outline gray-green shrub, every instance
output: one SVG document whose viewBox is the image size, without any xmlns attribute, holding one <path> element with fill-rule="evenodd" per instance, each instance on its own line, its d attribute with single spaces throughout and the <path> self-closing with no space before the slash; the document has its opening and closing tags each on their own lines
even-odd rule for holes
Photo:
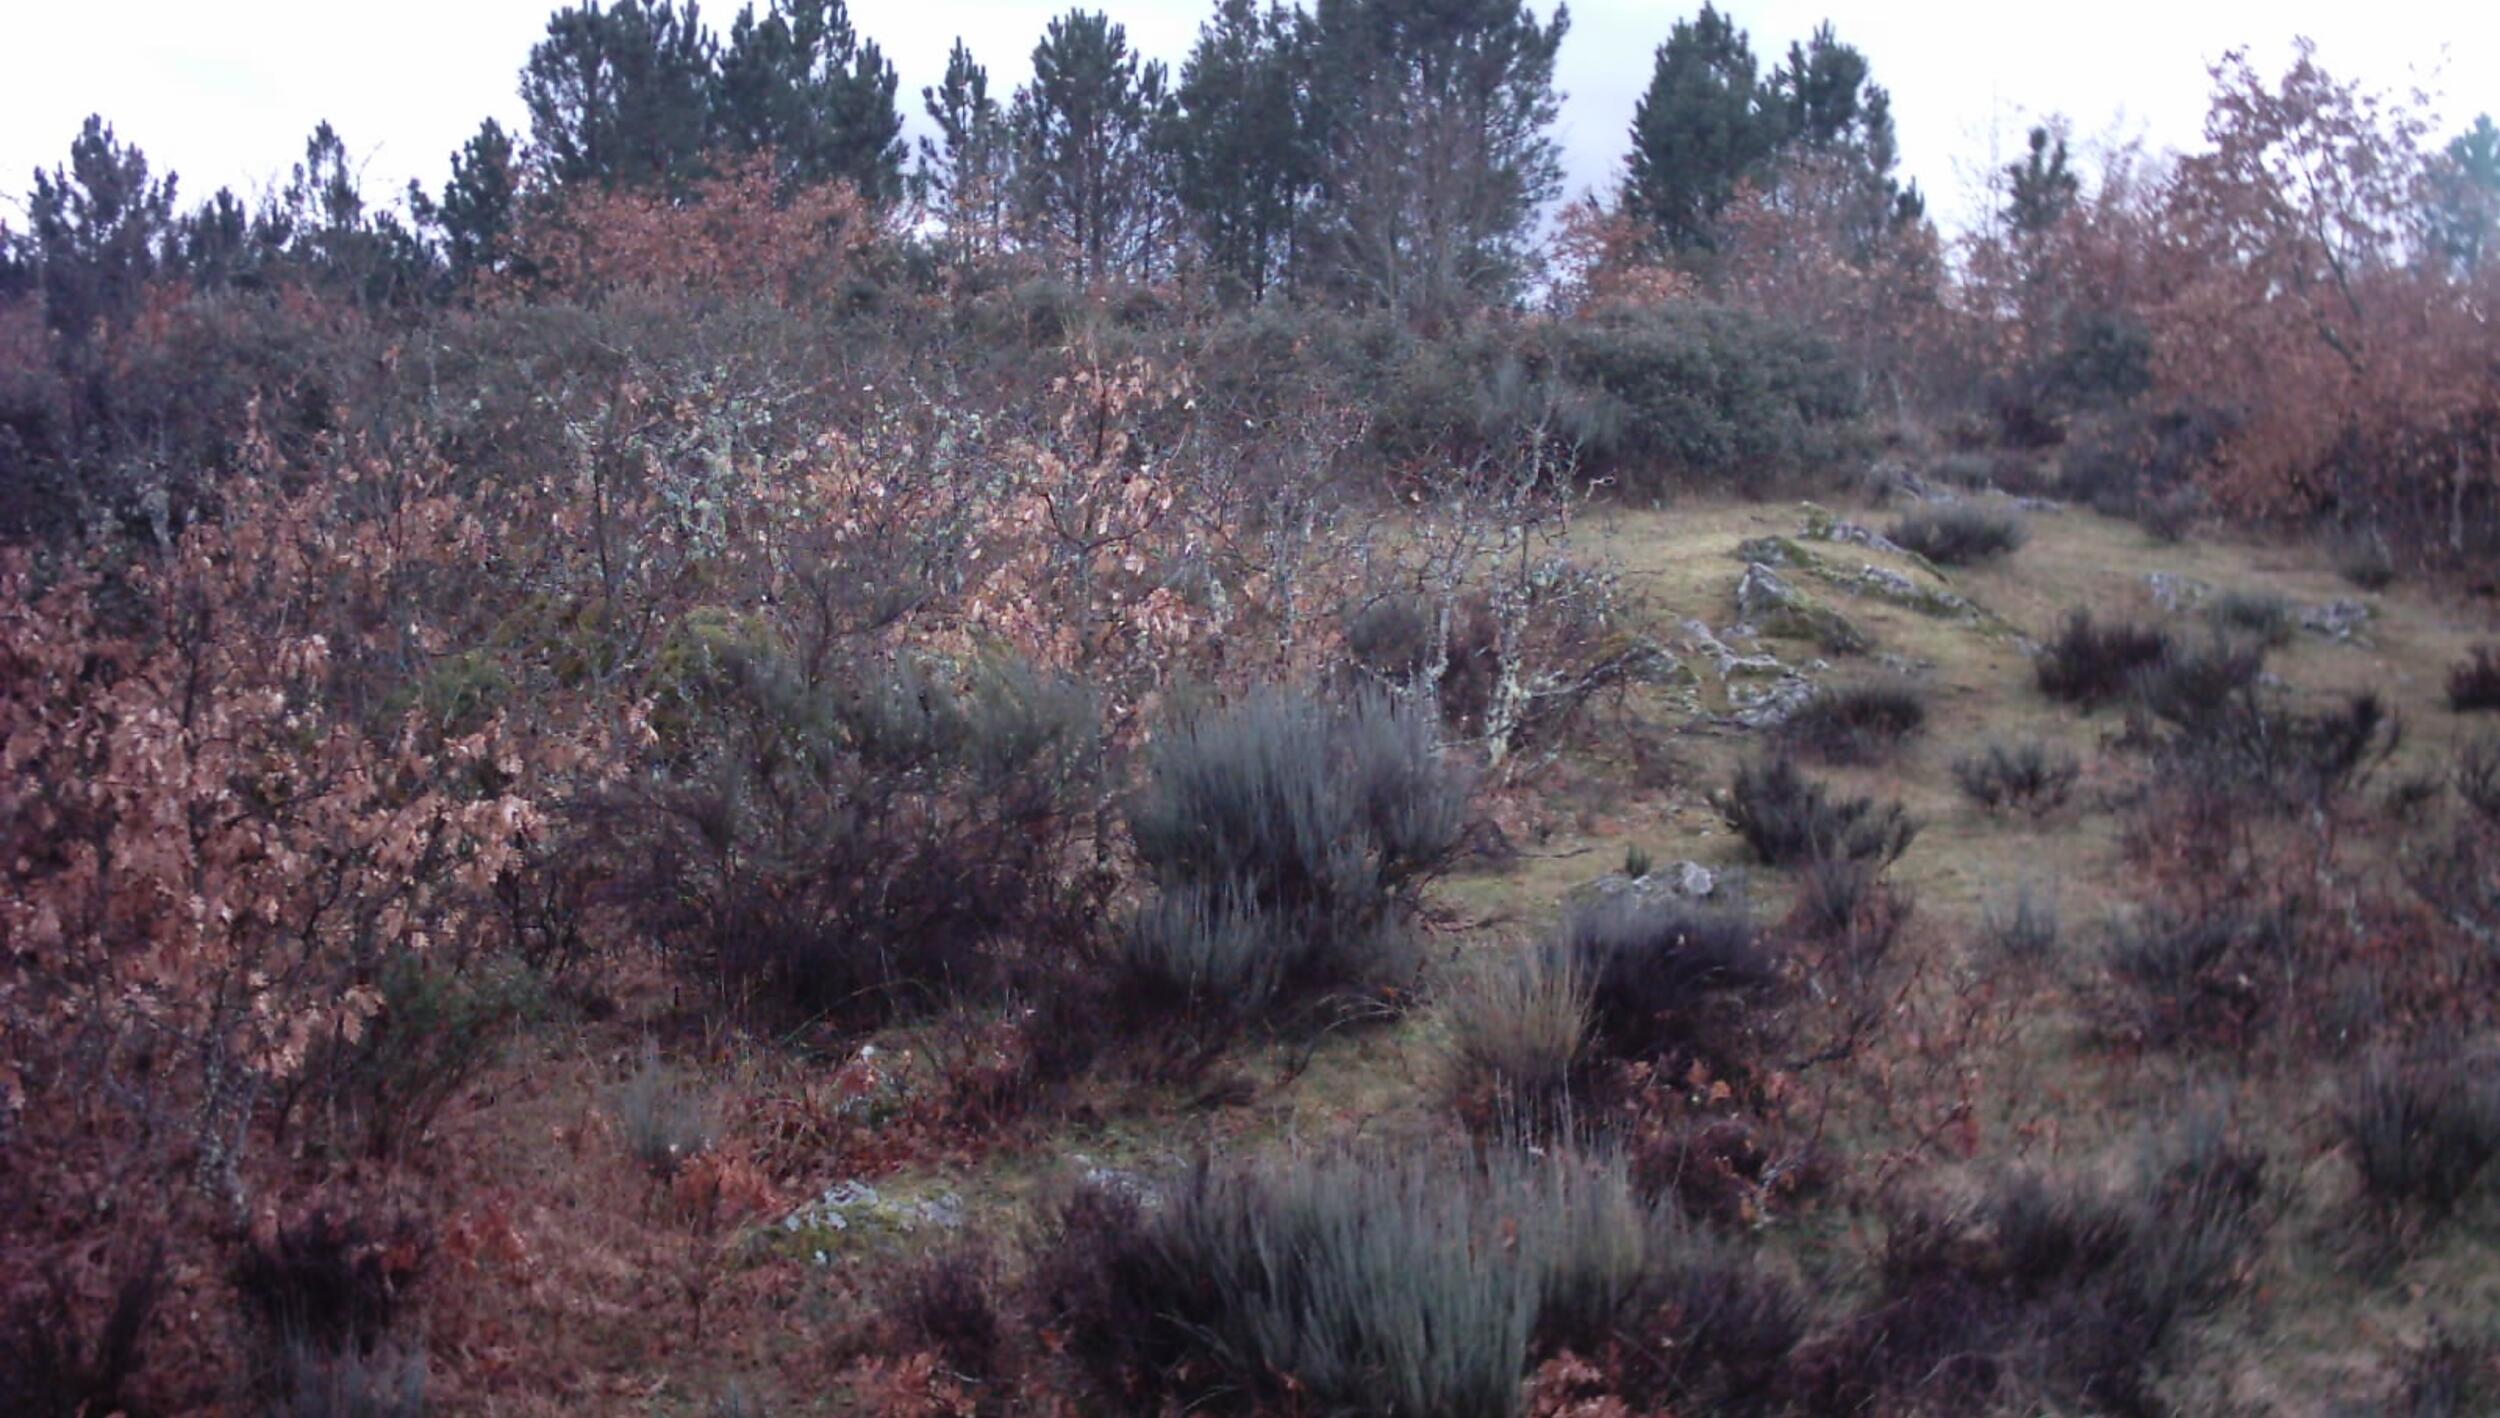
<svg viewBox="0 0 2500 1418">
<path fill-rule="evenodd" d="M 1188 1407 L 1218 1395 L 1304 1404 L 1313 1411 L 1507 1418 L 1521 1411 L 1522 1383 L 1541 1334 L 1601 1336 L 1636 1297 L 1672 1242 L 1671 1222 L 1640 1199 L 1619 1160 L 1496 1146 L 1480 1158 L 1439 1149 L 1338 1149 L 1294 1153 L 1264 1164 L 1203 1164 L 1156 1193 L 1152 1204 L 1082 1193 L 1064 1219 L 1058 1248 L 1035 1267 L 1046 1320 L 1060 1327 L 1106 1391 L 1161 1384 L 1161 1397 Z"/>
<path fill-rule="evenodd" d="M 1416 888 L 1449 860 L 1461 836 L 1467 797 L 1465 778 L 1438 749 L 1431 720 L 1414 705 L 1371 694 L 1340 706 L 1302 695 L 1264 690 L 1234 705 L 1195 713 L 1169 728 L 1148 747 L 1145 784 L 1130 807 L 1130 826 L 1140 860 L 1161 894 L 1133 923 L 1119 962 L 1131 993 L 1191 1010 L 1253 1013 L 1277 1001 L 1405 983 L 1414 965 L 1407 923 Z"/>
</svg>

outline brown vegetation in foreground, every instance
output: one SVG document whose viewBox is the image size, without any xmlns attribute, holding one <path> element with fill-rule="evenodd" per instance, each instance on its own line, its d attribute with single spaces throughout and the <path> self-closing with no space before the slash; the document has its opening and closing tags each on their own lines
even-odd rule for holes
<svg viewBox="0 0 2500 1418">
<path fill-rule="evenodd" d="M 1169 246 L 1126 284 L 994 230 L 977 252 L 910 235 L 859 190 L 724 156 L 681 190 L 555 183 L 435 307 L 342 279 L 340 231 L 238 282 L 47 231 L 0 289 L 0 1107 L 0 1409 L 43 1414 L 545 1412 L 1523 1414 L 2325 1410 L 2316 1394 L 2428 1414 L 2487 1404 L 2498 1350 L 2467 1322 L 2500 1156 L 2500 746 L 2469 731 L 2498 698 L 2488 634 L 2406 639 L 2446 590 L 2416 570 L 2382 657 L 2269 587 L 2228 588 L 2164 621 L 2107 600 L 2115 573 L 2033 572 L 2060 544 L 2141 549 L 2102 518 L 1935 486 L 1968 472 L 2194 532 L 2208 507 L 2263 513 L 2291 563 L 2331 529 L 2435 571 L 2488 551 L 2500 522 L 2493 270 L 2405 229 L 2448 167 L 2304 55 L 2280 85 L 2225 64 L 2205 152 L 1984 234 L 1950 283 L 1923 223 L 1865 220 L 1863 176 L 1812 157 L 1729 192 L 1712 248 L 1672 251 L 1623 213 L 1575 216 L 1556 309 L 1250 304 Z M 1861 617 L 1721 631 L 1737 553 Z M 1883 536 L 1817 509 L 1801 538 L 1756 535 L 1775 490 L 1859 503 L 1927 491 Z M 1703 570 L 1624 566 L 1624 540 L 1718 515 Z"/>
</svg>

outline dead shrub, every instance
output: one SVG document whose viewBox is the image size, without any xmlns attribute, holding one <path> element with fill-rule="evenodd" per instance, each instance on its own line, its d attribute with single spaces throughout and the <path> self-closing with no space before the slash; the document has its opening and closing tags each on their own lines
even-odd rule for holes
<svg viewBox="0 0 2500 1418">
<path fill-rule="evenodd" d="M 2445 1216 L 2478 1190 L 2495 1157 L 2500 1157 L 2500 1072 L 2467 1059 L 2449 1048 L 2409 1060 L 2373 1057 L 2347 1082 L 2335 1112 L 2336 1128 L 2356 1164 L 2367 1196 L 2381 1205 L 2395 1210 L 2416 1209 L 2434 1220 Z"/>
<path fill-rule="evenodd" d="M 976 1242 L 963 1242 L 919 1259 L 894 1280 L 883 1305 L 883 1327 L 894 1352 L 933 1354 L 959 1379 L 985 1383 L 1003 1374 L 1002 1360 L 1010 1328 L 999 1312 L 999 1275 L 995 1259 Z"/>
<path fill-rule="evenodd" d="M 2097 624 L 2089 610 L 2079 608 L 2070 611 L 2056 635 L 2040 648 L 2035 664 L 2035 679 L 2045 696 L 2089 710 L 2121 698 L 2133 688 L 2137 674 L 2159 663 L 2172 650 L 2169 634 L 2156 627 L 2127 622 Z"/>
<path fill-rule="evenodd" d="M 1957 757 L 1951 766 L 1956 782 L 1966 795 L 1986 810 L 2018 809 L 2038 818 L 2066 804 L 2081 773 L 2081 763 L 2076 756 L 2034 740 L 2011 745 L 1994 741 L 1978 752 Z"/>
<path fill-rule="evenodd" d="M 1765 864 L 1790 865 L 1819 860 L 1847 859 L 1887 863 L 1898 859 L 1918 833 L 1918 825 L 1897 801 L 1878 806 L 1871 797 L 1837 798 L 1823 784 L 1807 780 L 1785 756 L 1763 763 L 1740 765 L 1724 803 L 1727 820 Z"/>
<path fill-rule="evenodd" d="M 2500 711 L 2500 646 L 2484 645 L 2475 648 L 2468 657 L 2451 667 L 2447 681 L 2447 698 L 2451 710 L 2458 713 Z"/>
</svg>

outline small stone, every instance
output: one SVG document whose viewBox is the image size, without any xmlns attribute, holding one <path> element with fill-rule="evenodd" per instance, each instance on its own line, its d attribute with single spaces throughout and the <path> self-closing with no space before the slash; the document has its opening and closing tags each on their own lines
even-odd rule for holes
<svg viewBox="0 0 2500 1418">
<path fill-rule="evenodd" d="M 2375 616 L 2375 610 L 2366 603 L 2346 598 L 2339 598 L 2319 606 L 2303 610 L 2300 615 L 2300 621 L 2304 628 L 2335 641 L 2348 642 L 2359 638 L 2363 630 Z"/>
<path fill-rule="evenodd" d="M 2212 593 L 2212 585 L 2199 579 L 2169 572 L 2153 572 L 2146 575 L 2145 581 L 2156 604 L 2164 611 L 2175 613 L 2193 609 L 2202 604 Z"/>
</svg>

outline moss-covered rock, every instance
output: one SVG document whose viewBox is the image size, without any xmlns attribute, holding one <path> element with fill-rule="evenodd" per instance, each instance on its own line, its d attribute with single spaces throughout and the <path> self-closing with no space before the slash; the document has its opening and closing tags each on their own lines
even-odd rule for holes
<svg viewBox="0 0 2500 1418">
<path fill-rule="evenodd" d="M 1736 589 L 1736 613 L 1765 635 L 1809 641 L 1836 652 L 1865 650 L 1872 642 L 1844 616 L 1809 595 L 1760 562 L 1750 562 Z"/>
</svg>

